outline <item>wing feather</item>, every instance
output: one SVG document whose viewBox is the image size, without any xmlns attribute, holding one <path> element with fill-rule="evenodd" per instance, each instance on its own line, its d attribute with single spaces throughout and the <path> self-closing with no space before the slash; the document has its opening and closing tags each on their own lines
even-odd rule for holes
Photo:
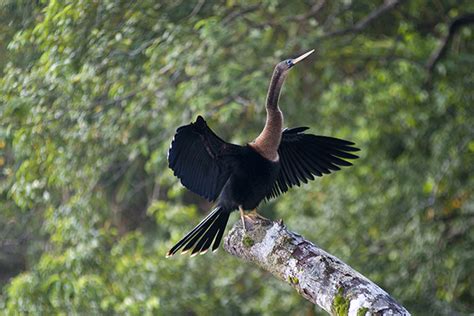
<svg viewBox="0 0 474 316">
<path fill-rule="evenodd" d="M 215 201 L 219 195 L 224 185 L 230 176 L 231 166 L 226 158 L 237 152 L 242 146 L 231 144 L 226 142 L 216 135 L 207 125 L 204 119 L 199 115 L 195 122 L 178 128 L 171 144 L 168 154 L 168 162 L 170 167 L 186 188 L 210 201 Z"/>
<path fill-rule="evenodd" d="M 279 174 L 271 191 L 267 196 L 268 199 L 275 197 L 286 192 L 293 186 L 299 186 L 301 182 L 306 183 L 315 178 L 341 169 L 340 167 L 352 166 L 352 163 L 344 159 L 356 159 L 359 157 L 352 153 L 359 151 L 353 142 L 332 137 L 307 134 L 304 133 L 309 127 L 296 127 L 298 128 L 286 129 L 283 131 L 281 143 L 278 150 L 281 168 Z"/>
</svg>

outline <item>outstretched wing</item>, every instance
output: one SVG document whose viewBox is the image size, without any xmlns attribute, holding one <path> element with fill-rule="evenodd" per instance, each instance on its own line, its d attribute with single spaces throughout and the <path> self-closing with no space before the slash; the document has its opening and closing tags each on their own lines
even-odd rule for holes
<svg viewBox="0 0 474 316">
<path fill-rule="evenodd" d="M 340 166 L 351 166 L 352 164 L 344 159 L 355 159 L 359 157 L 351 153 L 360 150 L 354 146 L 353 142 L 331 137 L 313 135 L 303 133 L 309 127 L 296 127 L 298 128 L 285 129 L 282 134 L 282 139 L 278 151 L 281 167 L 279 174 L 270 194 L 267 196 L 267 200 L 286 192 L 290 188 L 294 186 L 300 186 L 301 182 L 306 183 L 310 180 L 314 180 L 314 176 L 320 177 L 324 174 L 328 174 L 334 171 L 340 170 Z"/>
<path fill-rule="evenodd" d="M 219 195 L 230 174 L 230 166 L 226 162 L 225 156 L 240 148 L 240 146 L 231 144 L 224 141 L 213 132 L 207 125 L 204 119 L 199 115 L 195 122 L 178 128 L 170 147 L 168 154 L 168 159 L 169 167 L 174 171 L 174 175 L 178 177 L 186 188 L 210 201 L 215 201 Z"/>
</svg>

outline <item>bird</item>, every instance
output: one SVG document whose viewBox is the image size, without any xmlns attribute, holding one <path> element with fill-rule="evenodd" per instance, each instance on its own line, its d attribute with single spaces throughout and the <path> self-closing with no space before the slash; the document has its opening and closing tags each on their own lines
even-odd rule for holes
<svg viewBox="0 0 474 316">
<path fill-rule="evenodd" d="M 283 114 L 279 106 L 280 93 L 284 82 L 290 70 L 313 53 L 314 49 L 294 58 L 283 60 L 275 66 L 266 97 L 266 120 L 263 130 L 254 140 L 244 145 L 237 145 L 225 141 L 210 129 L 203 117 L 199 115 L 195 121 L 177 129 L 168 152 L 168 166 L 180 180 L 183 186 L 211 202 L 215 202 L 215 206 L 211 212 L 168 251 L 166 257 L 172 256 L 180 250 L 184 253 L 191 251 L 191 256 L 217 250 L 221 241 L 231 212 L 239 210 L 244 231 L 246 230 L 245 221 L 246 211 L 255 212 L 261 202 L 275 198 L 286 192 L 291 188 L 352 164 L 349 160 L 359 158 L 353 152 L 359 151 L 353 142 L 332 137 L 315 135 L 307 133 L 308 127 L 283 128 L 284 120 Z"/>
</svg>

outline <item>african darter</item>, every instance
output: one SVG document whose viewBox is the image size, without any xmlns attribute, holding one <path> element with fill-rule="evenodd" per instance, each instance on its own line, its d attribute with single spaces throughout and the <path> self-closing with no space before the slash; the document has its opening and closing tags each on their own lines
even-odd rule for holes
<svg viewBox="0 0 474 316">
<path fill-rule="evenodd" d="M 170 249 L 166 256 L 171 256 L 181 249 L 184 253 L 192 250 L 192 255 L 206 252 L 212 246 L 213 252 L 218 248 L 231 212 L 239 209 L 245 230 L 244 211 L 255 210 L 262 200 L 276 197 L 296 185 L 332 172 L 341 169 L 337 166 L 349 166 L 353 164 L 343 159 L 359 158 L 351 153 L 357 151 L 352 142 L 335 138 L 303 133 L 309 127 L 302 127 L 283 129 L 283 115 L 278 105 L 281 88 L 288 73 L 291 68 L 314 52 L 314 49 L 294 59 L 284 60 L 276 65 L 269 87 L 266 102 L 267 120 L 262 131 L 254 141 L 242 146 L 225 142 L 210 129 L 202 117 L 198 116 L 195 122 L 178 128 L 170 147 L 168 155 L 169 166 L 185 187 L 210 201 L 218 201 L 212 212 Z"/>
</svg>

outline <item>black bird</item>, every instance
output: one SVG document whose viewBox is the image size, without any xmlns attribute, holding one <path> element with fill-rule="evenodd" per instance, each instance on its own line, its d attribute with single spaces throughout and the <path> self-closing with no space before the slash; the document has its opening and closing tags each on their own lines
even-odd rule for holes
<svg viewBox="0 0 474 316">
<path fill-rule="evenodd" d="M 283 115 L 278 105 L 281 88 L 289 70 L 315 51 L 312 50 L 294 59 L 288 59 L 276 64 L 268 91 L 266 102 L 267 117 L 264 129 L 255 140 L 243 146 L 227 143 L 213 132 L 202 117 L 198 116 L 195 122 L 178 128 L 170 147 L 168 155 L 169 166 L 185 187 L 210 201 L 217 201 L 215 209 L 168 251 L 167 257 L 173 255 L 182 248 L 183 253 L 192 250 L 192 255 L 207 252 L 211 245 L 214 252 L 218 248 L 231 212 L 239 209 L 245 230 L 244 210 L 255 210 L 262 200 L 273 198 L 287 191 L 292 187 L 329 173 L 340 170 L 339 166 L 349 166 L 353 164 L 343 159 L 355 159 L 359 157 L 351 153 L 360 150 L 351 142 L 335 138 L 303 133 L 309 127 L 300 127 L 283 130 Z"/>
</svg>

